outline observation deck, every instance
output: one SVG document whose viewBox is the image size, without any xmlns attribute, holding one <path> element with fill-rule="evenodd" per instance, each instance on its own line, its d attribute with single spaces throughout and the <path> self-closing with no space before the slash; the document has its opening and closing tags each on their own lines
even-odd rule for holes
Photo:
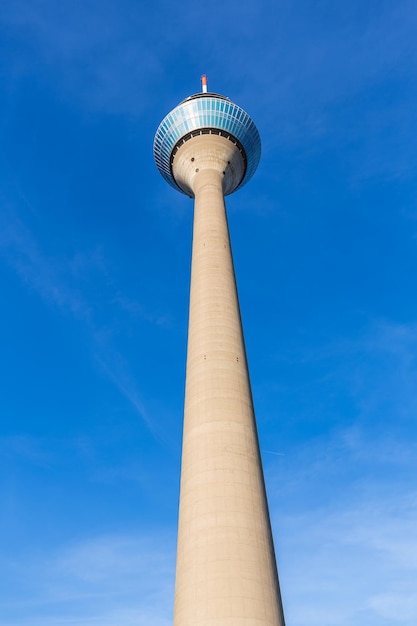
<svg viewBox="0 0 417 626">
<path fill-rule="evenodd" d="M 173 172 L 173 161 L 176 153 L 181 146 L 189 140 L 198 135 L 210 134 L 221 135 L 233 143 L 242 155 L 245 167 L 242 179 L 236 188 L 240 188 L 251 179 L 259 163 L 261 151 L 261 142 L 258 130 L 250 116 L 240 107 L 221 95 L 210 92 L 204 91 L 185 99 L 166 116 L 160 124 L 156 132 L 153 148 L 155 162 L 163 178 L 173 187 L 181 192 L 186 193 L 176 182 Z"/>
</svg>

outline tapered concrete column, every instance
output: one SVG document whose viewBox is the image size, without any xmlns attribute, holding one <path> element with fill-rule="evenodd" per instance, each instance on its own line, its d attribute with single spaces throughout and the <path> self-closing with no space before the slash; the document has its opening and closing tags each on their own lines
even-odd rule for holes
<svg viewBox="0 0 417 626">
<path fill-rule="evenodd" d="M 213 156 L 204 162 L 195 156 L 199 151 L 198 139 L 192 139 L 181 149 L 185 154 L 184 163 L 193 163 L 183 185 L 195 195 L 195 205 L 188 344 L 179 523 L 174 620 L 174 626 L 284 626 L 284 620 L 258 442 L 224 201 L 224 191 L 232 177 L 243 176 L 243 160 L 238 153 Z M 179 160 L 175 155 L 174 174 L 179 185 L 184 167 L 175 168 Z M 222 137 L 221 142 L 232 143 Z"/>
</svg>

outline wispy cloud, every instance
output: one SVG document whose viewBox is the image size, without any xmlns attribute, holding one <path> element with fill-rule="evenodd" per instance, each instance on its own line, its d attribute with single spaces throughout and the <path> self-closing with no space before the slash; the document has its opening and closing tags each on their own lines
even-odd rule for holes
<svg viewBox="0 0 417 626">
<path fill-rule="evenodd" d="M 353 503 L 349 500 L 343 505 L 338 502 L 325 508 L 316 509 L 313 504 L 310 512 L 304 510 L 301 514 L 286 515 L 281 513 L 275 517 L 280 549 L 279 554 L 284 587 L 284 597 L 289 622 L 297 626 L 304 624 L 306 616 L 310 615 L 310 623 L 317 626 L 350 625 L 366 614 L 367 623 L 376 626 L 383 615 L 385 603 L 391 603 L 391 619 L 394 613 L 394 605 L 398 609 L 396 620 L 405 626 L 412 626 L 411 613 L 402 606 L 402 600 L 408 608 L 414 605 L 414 589 L 417 566 L 415 555 L 417 551 L 417 510 L 415 494 L 396 496 L 392 494 L 373 496 L 370 488 L 369 500 Z"/>
<path fill-rule="evenodd" d="M 390 419 L 393 430 L 403 420 L 413 419 L 417 412 L 417 398 L 415 392 L 417 385 L 417 326 L 414 322 L 404 323 L 393 320 L 366 316 L 354 330 L 350 329 L 347 335 L 333 333 L 326 336 L 315 334 L 310 345 L 306 341 L 295 350 L 282 348 L 273 358 L 276 362 L 283 363 L 288 371 L 302 367 L 312 375 L 307 378 L 299 377 L 297 391 L 305 395 L 309 394 L 313 385 L 316 395 L 319 390 L 322 398 L 331 393 L 327 400 L 336 394 L 353 403 L 352 420 L 377 420 L 377 424 Z M 294 388 L 289 388 L 291 393 L 294 394 Z"/>
<path fill-rule="evenodd" d="M 42 440 L 35 437 L 24 435 L 13 435 L 9 436 L 0 437 L 0 457 L 9 458 L 20 458 L 32 464 L 42 467 L 48 467 L 52 458 L 50 452 L 46 450 Z"/>
<path fill-rule="evenodd" d="M 266 457 L 266 477 L 277 540 L 287 618 L 295 626 L 302 626 L 307 621 L 314 626 L 349 626 L 360 621 L 370 626 L 380 626 L 382 619 L 404 626 L 413 626 L 415 619 L 415 582 L 417 574 L 417 497 L 415 479 L 417 468 L 417 445 L 410 433 L 409 425 L 416 415 L 417 365 L 416 361 L 417 329 L 414 323 L 407 324 L 378 319 L 370 321 L 354 336 L 336 339 L 311 350 L 307 347 L 290 357 L 308 367 L 312 364 L 319 365 L 320 379 L 315 378 L 315 385 L 321 388 L 320 398 L 337 390 L 340 402 L 353 401 L 350 423 L 345 420 L 342 427 L 336 419 L 302 445 L 283 447 L 282 458 Z"/>
<path fill-rule="evenodd" d="M 26 554 L 23 560 L 4 563 L 9 579 L 8 585 L 18 585 L 24 592 L 24 597 L 20 597 L 19 606 L 14 606 L 5 596 L 1 602 L 7 616 L 1 623 L 8 626 L 14 625 L 37 626 L 41 624 L 83 625 L 99 624 L 123 626 L 155 624 L 167 626 L 172 611 L 173 595 L 174 547 L 173 537 L 162 531 L 149 533 L 143 532 L 140 536 L 128 535 L 110 535 L 95 537 L 63 547 L 47 555 Z M 31 607 L 32 618 L 19 618 L 20 609 L 25 610 Z M 138 596 L 142 600 L 138 609 Z M 15 617 L 7 619 L 12 613 Z"/>
<path fill-rule="evenodd" d="M 417 611 L 417 599 L 415 595 L 415 588 L 413 582 L 409 582 L 408 589 L 404 589 L 403 583 L 395 592 L 389 591 L 381 594 L 377 594 L 370 599 L 369 604 L 370 608 L 381 618 L 391 620 L 400 624 L 404 623 L 412 626 L 415 622 Z"/>
<path fill-rule="evenodd" d="M 106 342 L 103 346 L 102 341 L 98 341 L 95 355 L 95 359 L 111 381 L 121 393 L 130 403 L 145 422 L 147 426 L 154 436 L 161 442 L 168 443 L 162 429 L 158 427 L 158 423 L 149 412 L 142 397 L 137 384 L 129 370 L 128 365 L 120 354 L 109 347 Z"/>
<path fill-rule="evenodd" d="M 56 308 L 60 313 L 77 321 L 88 332 L 89 342 L 88 348 L 93 359 L 98 363 L 110 380 L 134 408 L 155 435 L 156 431 L 153 420 L 146 408 L 138 383 L 130 372 L 129 364 L 118 349 L 114 346 L 112 326 L 96 323 L 97 309 L 100 305 L 100 300 L 96 298 L 94 304 L 88 296 L 89 284 L 84 278 L 93 272 L 95 281 L 104 276 L 103 282 L 109 290 L 103 251 L 93 250 L 91 254 L 76 250 L 71 257 L 52 255 L 45 253 L 35 236 L 12 209 L 3 212 L 0 222 L 0 255 L 16 273 L 27 288 L 37 294 L 46 305 Z M 111 311 L 127 313 L 131 316 L 138 316 L 149 324 L 165 325 L 164 319 L 159 316 L 146 313 L 144 308 L 138 302 L 133 310 L 124 305 L 125 301 L 129 301 L 128 296 L 108 296 L 107 291 L 103 298 L 109 301 Z M 114 288 L 110 284 L 110 291 Z"/>
<path fill-rule="evenodd" d="M 166 314 L 162 315 L 154 314 L 146 310 L 142 304 L 136 300 L 131 299 L 126 296 L 119 295 L 114 298 L 113 302 L 122 310 L 127 312 L 135 317 L 139 317 L 152 324 L 154 324 L 163 328 L 170 328 L 172 325 L 172 319 L 170 315 Z"/>
<path fill-rule="evenodd" d="M 91 323 L 91 309 L 87 304 L 79 291 L 75 288 L 69 286 L 63 275 L 63 265 L 56 259 L 47 257 L 41 250 L 34 236 L 21 220 L 12 212 L 4 212 L 0 222 L 1 231 L 0 240 L 0 251 L 8 263 L 16 272 L 25 284 L 40 295 L 44 300 L 80 320 Z"/>
</svg>

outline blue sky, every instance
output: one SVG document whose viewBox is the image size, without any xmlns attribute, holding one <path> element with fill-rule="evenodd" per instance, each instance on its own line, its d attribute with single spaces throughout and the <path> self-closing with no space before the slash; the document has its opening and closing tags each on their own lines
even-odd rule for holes
<svg viewBox="0 0 417 626">
<path fill-rule="evenodd" d="M 0 12 L 0 199 L 0 277 L 2 288 L 0 336 L 0 561 L 0 626 L 169 626 L 172 612 L 193 203 L 166 185 L 153 164 L 152 143 L 157 124 L 179 101 L 200 89 L 200 74 L 208 73 L 210 89 L 230 97 L 252 115 L 262 136 L 264 155 L 250 184 L 228 199 L 228 210 L 262 452 L 288 626 L 415 626 L 417 611 L 417 425 L 417 231 L 416 186 L 417 6 L 413 0 L 297 0 L 247 0 L 212 3 L 116 0 L 15 0 L 4 3 Z"/>
</svg>

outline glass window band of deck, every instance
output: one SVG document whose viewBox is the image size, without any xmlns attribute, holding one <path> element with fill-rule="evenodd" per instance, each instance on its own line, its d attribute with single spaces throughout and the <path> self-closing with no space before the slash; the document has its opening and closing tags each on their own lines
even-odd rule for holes
<svg viewBox="0 0 417 626">
<path fill-rule="evenodd" d="M 246 172 L 239 187 L 243 186 L 253 175 L 259 162 L 261 150 L 261 140 L 257 129 L 249 114 L 226 98 L 213 96 L 205 97 L 199 97 L 185 100 L 166 116 L 157 129 L 154 142 L 154 156 L 158 169 L 166 181 L 175 188 L 179 189 L 172 175 L 171 166 L 173 153 L 181 143 L 183 139 L 191 138 L 193 131 L 216 129 L 225 132 L 218 133 L 231 138 L 246 158 Z"/>
</svg>

